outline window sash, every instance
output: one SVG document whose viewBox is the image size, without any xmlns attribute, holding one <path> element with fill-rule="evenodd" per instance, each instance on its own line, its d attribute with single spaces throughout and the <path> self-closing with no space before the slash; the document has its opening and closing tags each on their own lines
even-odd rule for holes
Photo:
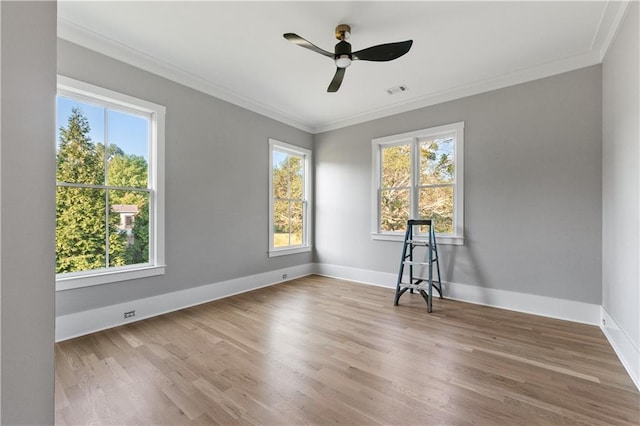
<svg viewBox="0 0 640 426">
<path fill-rule="evenodd" d="M 105 192 L 105 205 L 104 218 L 105 230 L 104 234 L 105 240 L 105 266 L 102 268 L 97 268 L 71 272 L 60 273 L 56 274 L 57 279 L 63 279 L 71 277 L 80 277 L 98 272 L 123 268 L 128 269 L 132 267 L 148 267 L 153 265 L 155 249 L 155 233 L 149 231 L 148 250 L 148 261 L 128 265 L 110 266 L 110 242 L 109 237 L 111 233 L 110 224 L 111 209 L 109 208 L 110 204 L 110 191 L 116 191 L 139 192 L 148 194 L 148 205 L 153 207 L 155 198 L 155 193 L 152 189 L 148 188 L 110 187 L 112 186 L 70 183 L 57 183 L 56 187 L 76 188 L 87 189 L 97 189 Z M 152 209 L 149 209 L 148 225 L 151 231 L 151 226 L 154 221 L 154 215 L 151 214 Z M 131 219 L 131 215 L 126 217 Z"/>
</svg>

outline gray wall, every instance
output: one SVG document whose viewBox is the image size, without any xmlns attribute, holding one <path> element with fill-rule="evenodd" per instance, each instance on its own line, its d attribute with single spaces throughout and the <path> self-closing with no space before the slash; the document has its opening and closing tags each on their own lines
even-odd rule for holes
<svg viewBox="0 0 640 426">
<path fill-rule="evenodd" d="M 465 121 L 465 246 L 439 246 L 445 281 L 600 304 L 601 296 L 601 67 L 595 66 L 540 80 L 457 100 L 317 135 L 315 141 L 316 185 L 316 262 L 397 274 L 402 243 L 371 240 L 371 139 L 458 121 Z"/>
<path fill-rule="evenodd" d="M 603 306 L 624 332 L 634 343 L 637 351 L 640 346 L 640 228 L 640 174 L 640 170 L 639 77 L 639 2 L 632 2 L 612 47 L 608 52 L 603 65 L 603 221 L 602 229 L 603 235 Z"/>
<path fill-rule="evenodd" d="M 54 424 L 54 236 L 55 220 L 54 179 L 55 175 L 54 146 L 51 141 L 55 120 L 56 26 L 56 2 L 1 2 L 1 26 L 1 94 L 1 189 L 1 271 L 0 280 L 2 288 L 1 311 L 1 419 L 2 424 Z"/>
<path fill-rule="evenodd" d="M 56 296 L 57 315 L 62 315 L 273 270 L 313 262 L 311 253 L 268 258 L 267 220 L 268 216 L 268 137 L 311 149 L 313 145 L 313 135 L 307 133 L 131 66 L 62 40 L 58 40 L 58 73 L 73 78 L 163 105 L 167 107 L 166 120 L 166 274 L 162 276 L 58 292 Z"/>
</svg>

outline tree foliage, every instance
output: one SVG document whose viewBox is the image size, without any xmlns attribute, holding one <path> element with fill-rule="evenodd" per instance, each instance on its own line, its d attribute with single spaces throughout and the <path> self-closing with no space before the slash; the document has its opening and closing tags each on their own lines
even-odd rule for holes
<svg viewBox="0 0 640 426">
<path fill-rule="evenodd" d="M 395 231 L 404 230 L 410 214 L 411 158 L 411 144 L 386 147 L 382 150 L 382 190 L 380 195 L 381 205 L 381 230 L 386 231 Z"/>
<path fill-rule="evenodd" d="M 84 271 L 107 267 L 107 252 L 109 266 L 117 266 L 148 261 L 148 232 L 139 228 L 148 227 L 148 195 L 145 191 L 108 189 L 106 185 L 130 188 L 147 188 L 147 164 L 143 157 L 125 154 L 116 144 L 108 144 L 106 150 L 102 143 L 94 144 L 89 135 L 91 127 L 79 108 L 74 108 L 68 118 L 66 127 L 61 127 L 57 158 L 56 180 L 59 184 L 56 190 L 56 273 Z M 139 213 L 131 230 L 122 229 L 120 214 L 112 209 L 116 204 L 135 205 Z M 92 185 L 92 187 L 65 186 L 60 184 Z"/>
<path fill-rule="evenodd" d="M 273 172 L 274 224 L 275 246 L 282 246 L 302 244 L 303 234 L 303 218 L 304 202 L 303 198 L 304 190 L 304 179 L 303 158 L 291 155 L 287 155 L 285 159 L 274 165 Z"/>
<path fill-rule="evenodd" d="M 455 166 L 453 155 L 453 141 L 449 139 L 437 139 L 420 142 L 418 146 L 419 166 L 417 173 L 418 183 L 417 205 L 418 213 L 418 218 L 434 219 L 437 233 L 453 233 L 453 187 Z M 412 144 L 389 146 L 382 149 L 381 167 L 380 218 L 380 226 L 382 231 L 399 231 L 404 230 L 411 213 L 410 209 L 412 185 L 411 175 L 412 171 L 411 162 Z"/>
<path fill-rule="evenodd" d="M 453 233 L 453 202 L 454 198 L 453 185 L 455 178 L 455 167 L 453 153 L 453 139 L 446 139 L 438 139 L 425 141 L 419 144 L 420 162 L 420 168 L 419 173 L 420 177 L 419 202 L 418 209 L 420 217 L 434 219 L 436 233 Z"/>
<path fill-rule="evenodd" d="M 149 261 L 149 217 L 148 202 L 142 203 L 142 205 L 137 217 L 132 231 L 133 237 L 133 242 L 127 248 L 125 255 L 125 264 L 132 264 L 145 263 Z"/>
</svg>

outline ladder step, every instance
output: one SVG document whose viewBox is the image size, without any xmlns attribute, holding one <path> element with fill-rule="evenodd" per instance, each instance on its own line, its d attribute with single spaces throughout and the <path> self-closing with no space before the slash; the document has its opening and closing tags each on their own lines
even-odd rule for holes
<svg viewBox="0 0 640 426">
<path fill-rule="evenodd" d="M 417 280 L 421 280 L 427 283 L 428 283 L 428 278 L 424 277 L 415 277 L 414 275 L 413 279 Z M 435 284 L 439 285 L 440 284 L 440 280 L 432 279 L 432 283 Z"/>
<path fill-rule="evenodd" d="M 429 242 L 426 240 L 406 240 L 406 244 L 410 244 L 422 246 L 429 246 Z"/>
<path fill-rule="evenodd" d="M 409 261 L 405 260 L 403 263 L 406 265 L 411 265 L 424 266 L 428 266 L 429 264 L 429 262 L 425 262 Z M 435 258 L 431 260 L 431 264 L 432 263 L 438 259 L 436 259 Z"/>
<path fill-rule="evenodd" d="M 428 290 L 428 283 L 424 282 L 426 283 L 415 284 L 401 283 L 399 285 L 401 289 L 408 288 L 408 289 L 421 290 Z"/>
</svg>

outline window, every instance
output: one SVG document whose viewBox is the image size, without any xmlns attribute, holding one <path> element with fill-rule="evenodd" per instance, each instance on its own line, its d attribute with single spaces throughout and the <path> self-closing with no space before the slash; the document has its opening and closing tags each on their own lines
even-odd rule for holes
<svg viewBox="0 0 640 426">
<path fill-rule="evenodd" d="M 56 150 L 56 290 L 62 290 L 150 276 L 164 273 L 164 202 L 163 185 L 164 123 L 165 107 L 64 77 L 58 76 Z"/>
<path fill-rule="evenodd" d="M 125 227 L 131 227 L 133 226 L 133 222 L 134 216 L 130 215 L 126 215 L 125 217 L 124 215 L 125 223 Z"/>
<path fill-rule="evenodd" d="M 463 166 L 464 122 L 446 125 L 372 140 L 373 162 L 373 226 L 372 235 L 374 239 L 402 240 L 408 219 L 434 219 L 438 242 L 459 245 L 463 244 Z"/>
<path fill-rule="evenodd" d="M 270 152 L 269 171 L 269 192 L 270 196 L 269 209 L 269 257 L 310 251 L 310 214 L 311 210 L 310 201 L 311 176 L 310 172 L 311 162 L 311 151 L 271 139 L 269 143 Z"/>
</svg>

